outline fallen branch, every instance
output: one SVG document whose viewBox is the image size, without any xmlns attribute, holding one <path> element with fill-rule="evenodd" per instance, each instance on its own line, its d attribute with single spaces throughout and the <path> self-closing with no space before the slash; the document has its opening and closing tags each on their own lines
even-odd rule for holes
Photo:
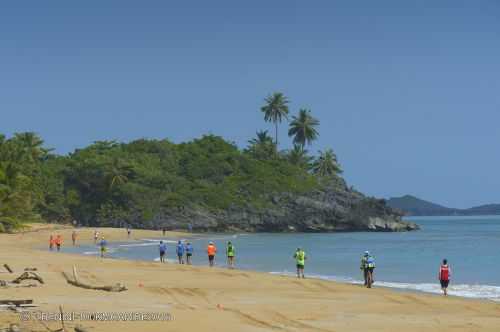
<svg viewBox="0 0 500 332">
<path fill-rule="evenodd" d="M 99 290 L 107 291 L 112 292 L 117 292 L 126 291 L 127 289 L 123 284 L 119 283 L 115 284 L 116 285 L 104 286 L 95 286 L 83 283 L 82 281 L 72 279 L 71 277 L 64 272 L 62 272 L 63 277 L 65 278 L 68 283 L 74 286 L 86 289 Z"/>
<path fill-rule="evenodd" d="M 3 265 L 6 270 L 10 273 L 13 273 L 13 271 L 9 265 L 7 264 L 5 264 Z"/>
<path fill-rule="evenodd" d="M 74 327 L 75 332 L 89 332 L 89 330 L 81 326 L 78 326 Z"/>
<path fill-rule="evenodd" d="M 18 305 L 12 304 L 0 304 L 0 309 L 6 308 L 7 309 L 14 307 L 21 308 L 33 308 L 38 307 L 38 305 L 32 304 L 22 304 Z"/>
<path fill-rule="evenodd" d="M 0 287 L 5 288 L 27 288 L 36 287 L 39 285 L 31 283 L 29 284 L 13 284 L 10 282 L 2 280 L 0 280 Z"/>
<path fill-rule="evenodd" d="M 0 305 L 12 305 L 19 306 L 24 305 L 33 304 L 33 300 L 31 299 L 27 299 L 25 300 L 0 300 Z"/>
<path fill-rule="evenodd" d="M 44 284 L 44 282 L 43 280 L 37 273 L 33 272 L 23 272 L 20 276 L 12 281 L 12 283 L 19 284 L 21 281 L 26 280 L 37 280 L 39 283 Z"/>
</svg>

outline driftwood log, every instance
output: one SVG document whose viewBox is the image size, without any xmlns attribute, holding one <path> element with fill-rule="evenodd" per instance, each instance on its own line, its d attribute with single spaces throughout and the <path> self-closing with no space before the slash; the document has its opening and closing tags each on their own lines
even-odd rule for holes
<svg viewBox="0 0 500 332">
<path fill-rule="evenodd" d="M 75 332 L 89 332 L 89 330 L 81 326 L 78 326 L 74 327 Z"/>
<path fill-rule="evenodd" d="M 29 271 L 31 272 L 24 272 L 17 278 L 12 281 L 12 283 L 19 284 L 21 281 L 26 280 L 35 280 L 42 284 L 44 284 L 44 282 L 43 280 L 37 273 L 33 272 Z"/>
<path fill-rule="evenodd" d="M 3 264 L 4 268 L 10 273 L 13 273 L 13 271 L 9 265 L 7 264 Z"/>
<path fill-rule="evenodd" d="M 0 287 L 9 288 L 26 288 L 37 287 L 37 285 L 35 284 L 12 284 L 11 282 L 3 281 L 5 280 L 0 280 Z"/>
<path fill-rule="evenodd" d="M 17 306 L 26 305 L 30 304 L 29 305 L 33 304 L 33 300 L 31 299 L 28 299 L 24 300 L 0 300 L 0 305 L 13 305 Z"/>
<path fill-rule="evenodd" d="M 123 284 L 119 283 L 115 284 L 116 285 L 102 286 L 96 286 L 88 284 L 82 282 L 77 279 L 72 278 L 67 274 L 64 272 L 62 272 L 63 277 L 65 278 L 68 283 L 74 286 L 86 289 L 99 290 L 111 292 L 119 292 L 126 291 L 127 289 Z M 74 269 L 74 274 L 76 277 L 76 269 Z"/>
</svg>

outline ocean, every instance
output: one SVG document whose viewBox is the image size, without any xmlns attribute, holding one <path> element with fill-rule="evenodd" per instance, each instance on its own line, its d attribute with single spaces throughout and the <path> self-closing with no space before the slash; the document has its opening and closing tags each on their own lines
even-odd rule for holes
<svg viewBox="0 0 500 332">
<path fill-rule="evenodd" d="M 448 294 L 457 296 L 488 299 L 500 302 L 500 216 L 482 216 L 480 217 L 416 217 L 407 219 L 417 223 L 423 228 L 419 231 L 400 233 L 376 233 L 370 232 L 311 234 L 273 234 L 269 233 L 249 234 L 205 234 L 196 236 L 190 240 L 194 247 L 193 264 L 198 265 L 208 265 L 205 251 L 208 241 L 214 241 L 219 251 L 216 264 L 220 267 L 225 267 L 224 251 L 226 241 L 232 241 L 236 248 L 236 263 L 238 268 L 261 271 L 276 274 L 295 275 L 295 262 L 292 257 L 296 248 L 300 246 L 305 250 L 308 258 L 306 264 L 306 277 L 310 277 L 349 283 L 361 283 L 362 277 L 359 267 L 361 256 L 366 249 L 376 258 L 375 286 L 379 286 L 433 293 L 439 293 L 440 289 L 437 276 L 440 263 L 443 258 L 447 258 L 452 270 L 452 279 Z M 161 238 L 155 238 L 133 243 L 110 243 L 109 257 L 120 259 L 130 259 L 151 261 L 158 260 L 158 242 Z M 82 246 L 74 248 L 63 248 L 67 252 L 73 252 L 89 255 L 98 255 L 98 249 L 94 246 Z M 175 244 L 177 239 L 167 238 L 167 254 L 168 262 L 175 263 Z"/>
</svg>

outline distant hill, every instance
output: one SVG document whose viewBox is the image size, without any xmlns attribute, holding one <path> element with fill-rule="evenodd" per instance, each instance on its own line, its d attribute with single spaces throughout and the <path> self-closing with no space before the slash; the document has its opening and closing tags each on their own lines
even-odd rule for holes
<svg viewBox="0 0 500 332">
<path fill-rule="evenodd" d="M 424 200 L 418 198 L 410 195 L 406 195 L 401 197 L 394 197 L 387 200 L 387 205 L 395 209 L 402 211 L 405 215 L 418 216 L 450 216 L 491 215 L 500 215 L 500 204 L 491 204 L 483 205 L 466 209 L 462 209 L 450 208 Z"/>
</svg>

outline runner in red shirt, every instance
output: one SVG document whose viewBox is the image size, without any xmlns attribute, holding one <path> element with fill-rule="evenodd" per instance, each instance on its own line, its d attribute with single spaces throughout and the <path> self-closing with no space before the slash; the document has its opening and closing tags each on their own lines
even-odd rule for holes
<svg viewBox="0 0 500 332">
<path fill-rule="evenodd" d="M 438 277 L 439 277 L 441 288 L 445 296 L 447 296 L 447 290 L 449 283 L 451 275 L 451 270 L 447 263 L 447 259 L 444 259 L 442 265 L 440 266 L 439 273 Z"/>
</svg>

